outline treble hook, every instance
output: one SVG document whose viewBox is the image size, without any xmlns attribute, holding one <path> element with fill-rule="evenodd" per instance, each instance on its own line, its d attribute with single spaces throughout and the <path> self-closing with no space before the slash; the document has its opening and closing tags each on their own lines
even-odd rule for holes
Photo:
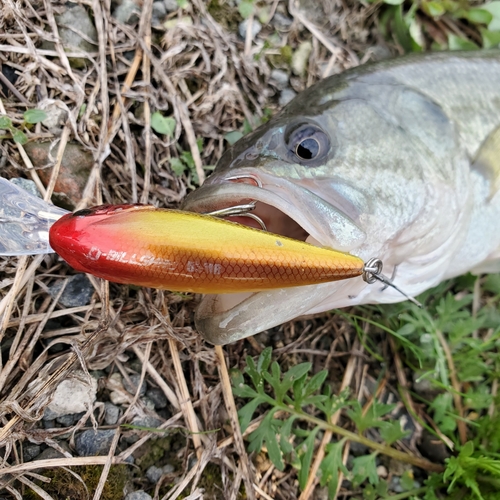
<svg viewBox="0 0 500 500">
<path fill-rule="evenodd" d="M 391 280 L 382 274 L 383 264 L 381 260 L 377 258 L 372 258 L 365 263 L 363 267 L 362 277 L 365 282 L 369 284 L 372 284 L 379 280 L 382 283 L 395 289 L 410 301 L 414 304 L 418 306 L 419 308 L 423 308 L 423 306 L 419 301 L 414 298 L 409 296 L 392 282 Z"/>
</svg>

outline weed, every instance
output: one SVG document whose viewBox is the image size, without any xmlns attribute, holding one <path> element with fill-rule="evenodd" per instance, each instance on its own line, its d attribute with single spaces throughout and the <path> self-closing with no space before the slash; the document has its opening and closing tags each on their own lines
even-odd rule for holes
<svg viewBox="0 0 500 500">
<path fill-rule="evenodd" d="M 28 139 L 26 135 L 21 129 L 26 127 L 27 129 L 31 125 L 41 122 L 47 118 L 45 111 L 36 109 L 28 110 L 23 113 L 23 120 L 19 128 L 13 125 L 12 119 L 7 116 L 0 116 L 0 130 L 6 130 L 9 132 L 9 136 L 0 136 L 0 140 L 4 138 L 12 138 L 17 143 L 22 145 L 28 142 Z"/>
<path fill-rule="evenodd" d="M 483 306 L 473 310 L 475 277 L 467 276 L 427 292 L 419 298 L 427 305 L 424 310 L 406 303 L 387 306 L 364 307 L 362 316 L 339 311 L 355 328 L 363 344 L 380 360 L 379 347 L 372 341 L 360 324 L 371 324 L 377 335 L 391 335 L 400 354 L 410 369 L 419 369 L 437 391 L 434 400 L 426 401 L 417 394 L 412 395 L 426 405 L 428 418 L 436 430 L 423 424 L 433 433 L 452 444 L 455 453 L 441 466 L 396 449 L 394 445 L 407 435 L 398 420 L 390 420 L 394 406 L 374 399 L 370 407 L 365 408 L 345 391 L 338 395 L 332 394 L 325 369 L 311 376 L 311 363 L 301 363 L 284 372 L 272 356 L 271 348 L 265 349 L 256 361 L 249 357 L 244 372 L 235 372 L 233 379 L 235 395 L 248 401 L 239 411 L 242 430 L 248 427 L 257 411 L 262 412 L 260 426 L 248 435 L 248 450 L 258 452 L 265 447 L 274 466 L 281 471 L 287 466 L 296 468 L 299 487 L 305 488 L 317 439 L 326 429 L 338 437 L 326 446 L 326 454 L 320 466 L 320 484 L 327 486 L 331 497 L 335 496 L 340 471 L 355 487 L 363 485 L 365 499 L 386 498 L 388 485 L 377 475 L 377 456 L 385 455 L 432 472 L 423 487 L 414 488 L 412 475 L 400 477 L 401 485 L 407 492 L 389 498 L 438 499 L 441 491 L 448 498 L 485 499 L 492 498 L 492 492 L 500 490 L 500 418 L 497 399 L 492 388 L 500 369 L 500 315 L 498 311 L 500 286 L 500 276 L 492 275 L 480 281 L 484 291 Z M 361 443 L 370 449 L 372 453 L 354 458 L 346 467 L 341 457 L 347 441 Z M 342 428 L 330 423 L 333 415 L 340 410 L 346 420 Z M 459 282 L 461 291 L 454 294 L 454 288 Z M 356 432 L 347 431 L 348 427 L 355 427 Z"/>
</svg>

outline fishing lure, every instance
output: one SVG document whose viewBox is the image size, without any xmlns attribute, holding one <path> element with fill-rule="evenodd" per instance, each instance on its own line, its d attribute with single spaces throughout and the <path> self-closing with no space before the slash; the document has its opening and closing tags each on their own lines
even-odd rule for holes
<svg viewBox="0 0 500 500">
<path fill-rule="evenodd" d="M 211 216 L 139 205 L 105 205 L 65 215 L 52 225 L 49 232 L 50 246 L 76 270 L 86 272 L 113 282 L 179 291 L 210 293 L 248 292 L 321 283 L 356 277 L 363 274 L 365 263 L 358 257 L 252 228 Z"/>
</svg>

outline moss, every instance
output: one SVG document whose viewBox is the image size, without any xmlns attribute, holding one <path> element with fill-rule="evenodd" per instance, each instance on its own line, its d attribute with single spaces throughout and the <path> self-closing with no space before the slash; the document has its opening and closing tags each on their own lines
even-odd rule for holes
<svg viewBox="0 0 500 500">
<path fill-rule="evenodd" d="M 242 20 L 242 19 L 237 9 L 228 5 L 224 0 L 211 0 L 208 6 L 208 11 L 215 20 L 217 22 L 229 31 L 236 32 L 239 24 Z"/>
<path fill-rule="evenodd" d="M 37 484 L 55 500 L 82 499 L 93 496 L 96 489 L 102 473 L 103 466 L 97 465 L 89 465 L 80 467 L 73 467 L 72 470 L 81 477 L 82 481 L 79 481 L 72 473 L 65 469 L 60 468 L 44 471 L 44 476 L 51 479 L 51 483 L 37 482 Z M 122 500 L 124 495 L 124 491 L 125 484 L 129 477 L 129 472 L 126 465 L 114 465 L 110 469 L 100 500 Z M 39 500 L 40 496 L 32 490 L 27 490 L 22 497 L 26 500 Z"/>
</svg>

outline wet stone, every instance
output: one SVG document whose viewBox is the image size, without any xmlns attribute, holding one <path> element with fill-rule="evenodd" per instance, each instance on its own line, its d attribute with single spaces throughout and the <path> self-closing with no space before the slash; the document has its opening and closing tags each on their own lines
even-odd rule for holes
<svg viewBox="0 0 500 500">
<path fill-rule="evenodd" d="M 113 438 L 115 434 L 115 430 L 87 430 L 77 436 L 75 440 L 75 447 L 76 451 L 79 456 L 85 456 L 106 455 L 109 451 Z"/>
<path fill-rule="evenodd" d="M 135 395 L 137 391 L 138 386 L 140 382 L 141 376 L 138 374 L 132 374 L 134 375 L 129 375 L 128 379 L 130 380 L 130 384 L 126 377 L 123 377 L 123 385 L 126 390 L 131 394 Z M 139 390 L 139 396 L 145 395 L 147 388 L 147 384 L 144 380 Z"/>
<path fill-rule="evenodd" d="M 105 408 L 104 421 L 106 425 L 114 425 L 118 422 L 119 414 L 120 416 L 120 411 L 119 407 L 118 407 L 112 403 L 108 402 L 105 403 Z"/>
<path fill-rule="evenodd" d="M 289 88 L 286 88 L 281 91 L 279 99 L 279 105 L 282 107 L 289 103 L 293 98 L 297 95 L 295 91 Z"/>
<path fill-rule="evenodd" d="M 254 39 L 260 31 L 261 31 L 262 27 L 261 23 L 256 19 L 253 19 L 253 20 L 251 28 L 252 29 L 251 38 Z M 241 38 L 246 39 L 247 34 L 248 20 L 245 20 L 240 23 L 238 28 L 238 32 Z"/>
<path fill-rule="evenodd" d="M 157 467 L 153 465 L 153 466 L 149 467 L 146 472 L 146 476 L 150 483 L 154 484 L 158 483 L 158 482 L 163 474 L 164 473 L 162 468 Z"/>
<path fill-rule="evenodd" d="M 88 278 L 85 274 L 77 274 L 69 278 L 63 293 L 59 299 L 59 303 L 66 307 L 78 307 L 87 305 L 90 303 L 94 290 L 93 286 Z M 49 292 L 53 298 L 58 294 L 64 282 L 61 281 L 50 287 Z"/>
<path fill-rule="evenodd" d="M 29 444 L 31 445 L 24 446 L 23 449 L 23 461 L 26 462 L 33 460 L 36 457 L 41 454 L 41 448 L 39 445 Z"/>
<path fill-rule="evenodd" d="M 132 492 L 126 495 L 125 500 L 152 500 L 152 498 L 149 494 L 142 490 L 137 490 L 139 491 Z"/>
<path fill-rule="evenodd" d="M 270 76 L 270 83 L 274 86 L 280 90 L 282 90 L 288 87 L 289 81 L 289 75 L 285 71 L 278 69 L 272 69 Z"/>
<path fill-rule="evenodd" d="M 163 409 L 167 407 L 168 401 L 165 395 L 161 389 L 156 388 L 152 388 L 146 392 L 146 396 L 152 401 L 156 410 Z"/>
</svg>

